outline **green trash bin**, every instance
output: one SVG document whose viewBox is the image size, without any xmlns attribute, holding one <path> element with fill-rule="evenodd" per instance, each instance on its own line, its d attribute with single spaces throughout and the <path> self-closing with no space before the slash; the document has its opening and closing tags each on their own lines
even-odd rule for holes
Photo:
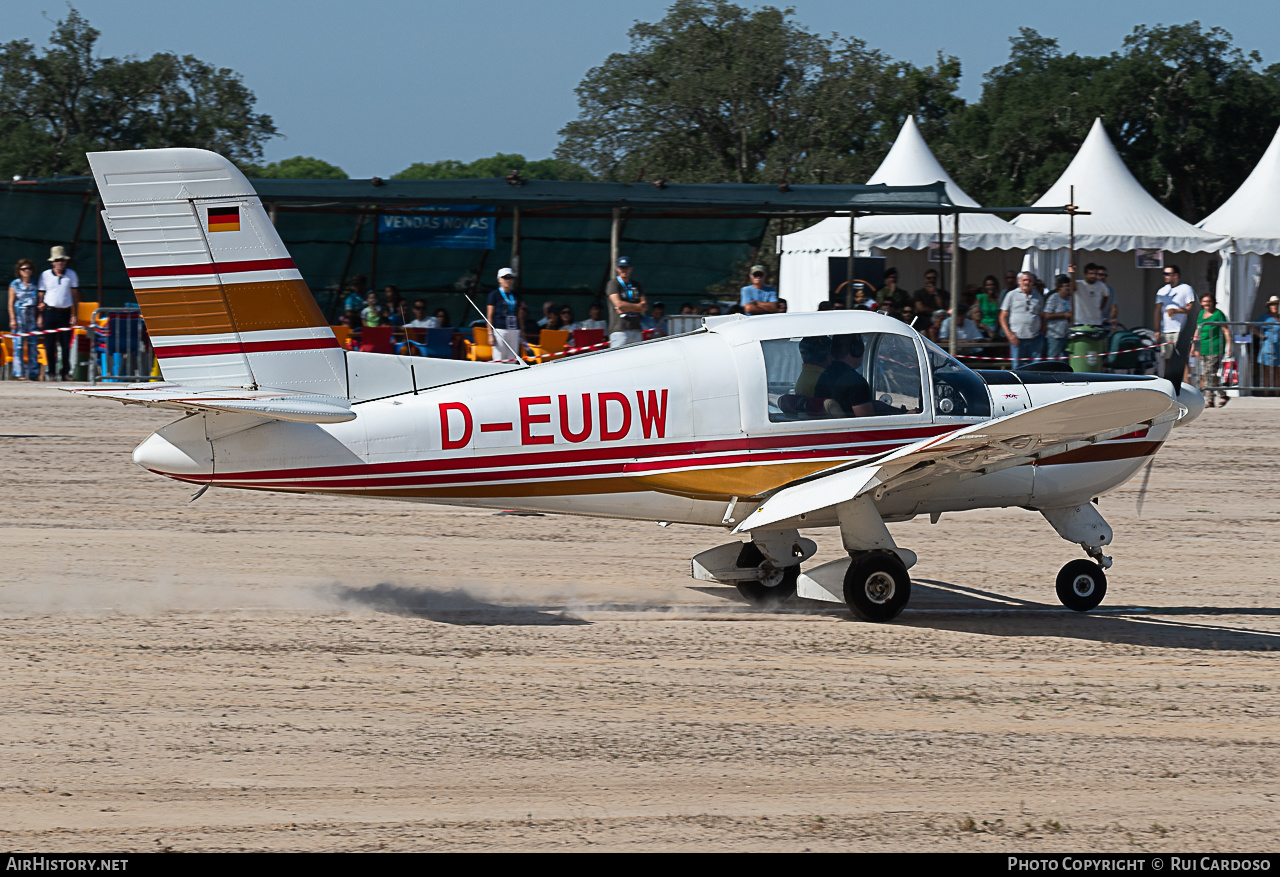
<svg viewBox="0 0 1280 877">
<path fill-rule="evenodd" d="M 1079 325 L 1070 327 L 1065 349 L 1071 369 L 1075 372 L 1100 372 L 1104 364 L 1108 337 L 1111 332 L 1107 329 L 1090 325 Z"/>
</svg>

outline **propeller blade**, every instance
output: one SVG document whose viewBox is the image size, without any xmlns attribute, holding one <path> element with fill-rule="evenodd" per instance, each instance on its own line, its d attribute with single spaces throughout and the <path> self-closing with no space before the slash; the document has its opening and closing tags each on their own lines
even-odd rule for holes
<svg viewBox="0 0 1280 877">
<path fill-rule="evenodd" d="M 1180 391 L 1183 375 L 1189 361 L 1192 339 L 1196 331 L 1198 314 L 1188 313 L 1182 330 L 1179 334 L 1178 340 L 1173 353 L 1167 361 L 1165 372 L 1165 377 L 1173 383 L 1176 391 Z"/>
<path fill-rule="evenodd" d="M 1147 490 L 1154 461 L 1154 455 L 1149 459 L 1144 469 L 1144 473 L 1142 482 L 1137 500 L 1137 516 L 1141 518 Z"/>
</svg>

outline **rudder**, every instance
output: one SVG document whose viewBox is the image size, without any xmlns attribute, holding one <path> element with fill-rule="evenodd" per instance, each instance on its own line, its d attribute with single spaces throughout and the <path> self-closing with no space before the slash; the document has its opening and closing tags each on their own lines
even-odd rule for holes
<svg viewBox="0 0 1280 877">
<path fill-rule="evenodd" d="M 185 385 L 287 389 L 341 397 L 348 396 L 344 353 L 248 180 L 231 162 L 209 151 L 194 149 L 157 149 L 87 155 L 104 205 L 103 217 L 111 238 L 117 242 L 166 380 Z"/>
</svg>

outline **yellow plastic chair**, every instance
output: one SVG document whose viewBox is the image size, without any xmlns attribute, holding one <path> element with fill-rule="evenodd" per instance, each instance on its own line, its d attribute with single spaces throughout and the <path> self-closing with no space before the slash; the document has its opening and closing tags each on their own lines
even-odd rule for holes
<svg viewBox="0 0 1280 877">
<path fill-rule="evenodd" d="M 346 350 L 350 350 L 351 328 L 345 325 L 334 325 L 330 327 L 334 333 L 341 348 Z"/>
<path fill-rule="evenodd" d="M 77 309 L 76 319 L 78 331 L 83 327 L 90 325 L 93 321 L 93 314 L 100 306 L 98 302 L 80 302 Z"/>
<path fill-rule="evenodd" d="M 538 345 L 528 345 L 533 352 L 533 356 L 526 358 L 531 362 L 541 362 L 549 360 L 555 355 L 562 354 L 568 342 L 571 332 L 559 330 L 549 330 L 543 329 L 540 333 Z"/>
<path fill-rule="evenodd" d="M 473 340 L 463 340 L 467 361 L 492 361 L 492 348 L 489 342 L 489 329 L 485 327 L 473 327 Z"/>
</svg>

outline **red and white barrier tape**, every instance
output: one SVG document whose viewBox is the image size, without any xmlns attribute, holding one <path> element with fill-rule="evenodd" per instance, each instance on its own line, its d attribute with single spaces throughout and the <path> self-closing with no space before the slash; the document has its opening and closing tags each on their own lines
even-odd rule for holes
<svg viewBox="0 0 1280 877">
<path fill-rule="evenodd" d="M 71 326 L 52 329 L 37 330 L 23 333 L 0 333 L 0 337 L 14 338 L 35 336 L 51 334 L 60 332 L 73 331 L 79 328 L 85 328 L 78 326 Z"/>
<path fill-rule="evenodd" d="M 1091 356 L 1099 357 L 1159 348 L 1164 346 L 1165 341 L 1153 345 L 1114 351 L 1107 351 L 1084 354 L 1078 354 L 1055 357 L 1035 357 L 1033 361 L 1053 361 L 1069 360 L 1075 358 L 1087 358 Z M 1012 361 L 1012 357 L 992 357 L 957 353 L 957 358 L 993 361 Z"/>
<path fill-rule="evenodd" d="M 583 352 L 587 352 L 605 348 L 609 346 L 609 342 L 605 341 L 594 345 L 566 348 L 563 350 L 531 358 L 536 361 L 534 364 L 545 362 L 555 358 L 566 356 Z M 521 359 L 504 359 L 493 362 L 510 363 L 525 361 Z"/>
</svg>

